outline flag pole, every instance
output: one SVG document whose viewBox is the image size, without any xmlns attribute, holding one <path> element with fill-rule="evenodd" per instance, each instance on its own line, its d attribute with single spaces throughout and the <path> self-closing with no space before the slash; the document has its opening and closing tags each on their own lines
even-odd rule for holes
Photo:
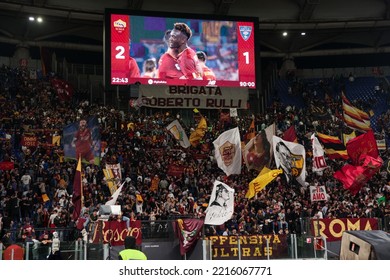
<svg viewBox="0 0 390 280">
<path fill-rule="evenodd" d="M 83 187 L 82 168 L 82 160 L 81 155 L 80 153 L 79 158 L 81 166 L 79 167 L 81 167 L 80 174 L 80 187 L 81 203 L 81 209 L 83 209 L 84 205 Z"/>
</svg>

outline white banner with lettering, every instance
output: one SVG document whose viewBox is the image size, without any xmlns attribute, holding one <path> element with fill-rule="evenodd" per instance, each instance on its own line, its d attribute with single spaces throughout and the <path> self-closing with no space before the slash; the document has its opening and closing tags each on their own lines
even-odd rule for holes
<svg viewBox="0 0 390 280">
<path fill-rule="evenodd" d="M 310 197 L 312 202 L 323 201 L 327 201 L 328 197 L 325 186 L 310 186 Z"/>
<path fill-rule="evenodd" d="M 139 85 L 139 96 L 142 97 L 142 104 L 147 107 L 162 108 L 187 108 L 210 109 L 218 109 L 223 108 L 227 109 L 231 108 L 242 109 L 247 109 L 247 105 L 249 93 L 248 88 L 229 88 L 198 86 L 167 86 Z"/>
</svg>

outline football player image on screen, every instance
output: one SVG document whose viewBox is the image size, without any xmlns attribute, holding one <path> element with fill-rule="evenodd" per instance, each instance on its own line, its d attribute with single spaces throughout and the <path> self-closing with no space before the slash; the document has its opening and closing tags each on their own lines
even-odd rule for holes
<svg viewBox="0 0 390 280">
<path fill-rule="evenodd" d="M 160 57 L 158 70 L 159 78 L 174 79 L 202 79 L 202 71 L 196 52 L 188 46 L 188 41 L 192 35 L 191 29 L 184 23 L 175 23 L 167 40 L 168 42 L 168 51 Z"/>
</svg>

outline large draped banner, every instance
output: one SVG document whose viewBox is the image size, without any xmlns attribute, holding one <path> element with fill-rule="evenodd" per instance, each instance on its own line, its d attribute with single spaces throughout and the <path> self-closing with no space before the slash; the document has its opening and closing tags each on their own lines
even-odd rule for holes
<svg viewBox="0 0 390 280">
<path fill-rule="evenodd" d="M 344 231 L 351 230 L 378 230 L 378 220 L 374 218 L 349 218 L 331 219 L 327 218 L 325 219 L 311 219 L 311 231 L 313 236 L 321 236 L 325 237 L 329 241 L 336 241 L 341 240 L 342 234 Z"/>
<path fill-rule="evenodd" d="M 96 117 L 90 117 L 86 119 L 80 119 L 78 122 L 72 123 L 64 127 L 63 132 L 64 156 L 66 158 L 76 159 L 80 156 L 82 157 L 82 161 L 85 162 L 98 165 L 100 164 L 100 160 L 101 144 L 99 123 Z"/>
<path fill-rule="evenodd" d="M 247 109 L 247 102 L 249 94 L 248 88 L 227 88 L 198 86 L 165 86 L 159 85 L 155 86 L 151 85 L 139 85 L 139 94 L 142 99 L 143 106 L 157 108 L 187 108 L 210 109 L 229 109 L 227 108 Z"/>
<path fill-rule="evenodd" d="M 283 259 L 288 258 L 288 248 L 287 235 L 258 235 L 238 236 L 232 235 L 230 236 L 210 236 L 206 238 L 211 241 L 212 255 L 212 260 L 238 260 L 240 255 L 241 260 L 249 260 L 268 259 L 268 257 L 275 259 Z"/>
<path fill-rule="evenodd" d="M 167 175 L 177 177 L 181 177 L 185 170 L 185 167 L 183 166 L 178 165 L 174 164 L 169 164 L 168 167 Z"/>
<path fill-rule="evenodd" d="M 100 243 L 101 241 L 104 243 L 110 243 L 111 246 L 119 246 L 124 245 L 124 241 L 126 236 L 132 236 L 136 238 L 136 244 L 141 246 L 142 242 L 141 220 L 137 220 L 130 222 L 130 226 L 128 229 L 125 221 L 98 221 L 92 236 L 92 243 Z"/>
<path fill-rule="evenodd" d="M 10 170 L 14 169 L 14 162 L 8 161 L 2 161 L 4 162 L 0 162 L 0 170 Z"/>
</svg>

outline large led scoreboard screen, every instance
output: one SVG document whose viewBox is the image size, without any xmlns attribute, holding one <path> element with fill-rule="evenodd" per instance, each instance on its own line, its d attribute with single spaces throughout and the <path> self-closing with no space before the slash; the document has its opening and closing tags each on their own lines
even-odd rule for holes
<svg viewBox="0 0 390 280">
<path fill-rule="evenodd" d="M 258 26 L 257 18 L 220 17 L 202 16 L 176 15 L 150 12 L 116 11 L 107 9 L 105 15 L 105 66 L 106 84 L 111 85 L 127 85 L 132 84 L 165 85 L 210 86 L 256 88 L 256 30 Z"/>
</svg>

